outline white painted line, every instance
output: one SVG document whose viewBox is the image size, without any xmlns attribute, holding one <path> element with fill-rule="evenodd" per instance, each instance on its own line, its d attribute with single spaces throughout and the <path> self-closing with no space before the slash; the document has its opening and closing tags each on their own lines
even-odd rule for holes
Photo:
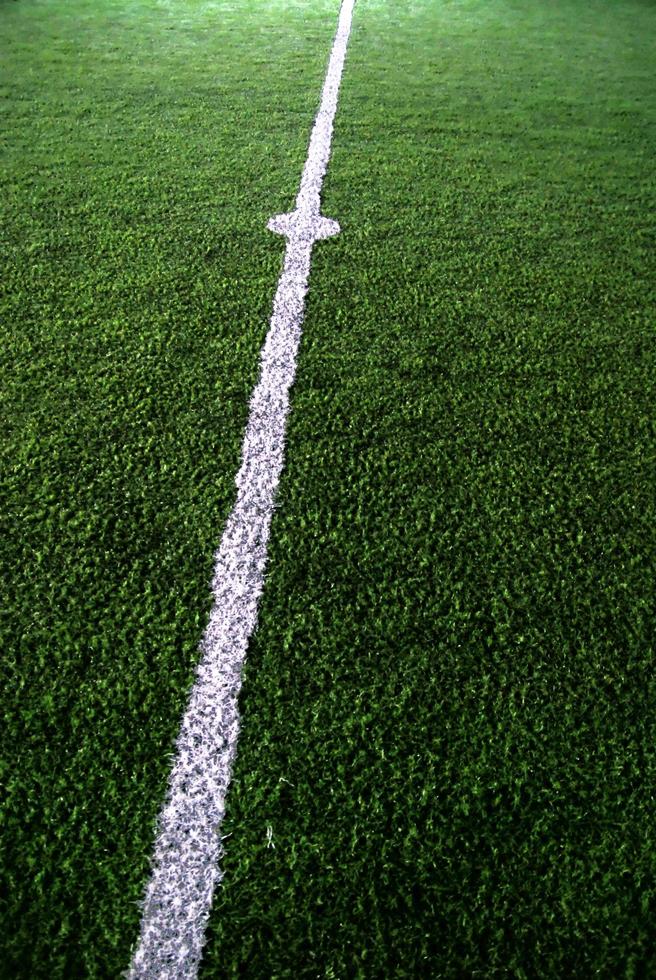
<svg viewBox="0 0 656 980">
<path fill-rule="evenodd" d="M 150 880 L 146 890 L 139 939 L 127 977 L 145 980 L 193 980 L 197 975 L 214 888 L 223 876 L 218 863 L 223 854 L 220 832 L 239 730 L 238 702 L 242 666 L 257 617 L 257 606 L 262 591 L 271 519 L 282 466 L 290 387 L 293 383 L 314 241 L 339 233 L 339 224 L 320 215 L 320 193 L 330 154 L 333 125 L 355 0 L 343 0 L 336 34 L 294 211 L 271 219 L 268 228 L 287 237 L 284 265 L 274 300 L 270 328 L 261 354 L 260 377 L 252 395 L 237 484 L 237 502 L 227 521 L 215 561 L 213 584 L 214 603 L 201 645 L 201 658 L 179 735 L 165 803 L 160 815 Z"/>
</svg>

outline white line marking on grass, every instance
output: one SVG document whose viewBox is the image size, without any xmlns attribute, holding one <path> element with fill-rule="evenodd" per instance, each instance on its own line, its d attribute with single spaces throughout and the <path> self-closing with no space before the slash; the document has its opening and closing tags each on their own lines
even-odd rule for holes
<svg viewBox="0 0 656 980">
<path fill-rule="evenodd" d="M 160 814 L 152 864 L 152 875 L 146 890 L 138 944 L 127 977 L 145 980 L 190 980 L 197 975 L 214 888 L 223 875 L 218 864 L 224 852 L 219 834 L 239 730 L 238 703 L 242 666 L 257 617 L 257 605 L 262 592 L 269 534 L 275 495 L 283 463 L 284 440 L 290 388 L 294 379 L 314 241 L 339 233 L 339 224 L 320 215 L 320 193 L 330 154 L 333 125 L 355 0 L 343 0 L 336 34 L 294 211 L 271 219 L 267 227 L 287 238 L 284 265 L 274 300 L 270 328 L 261 354 L 260 377 L 252 395 L 237 484 L 237 502 L 227 521 L 215 561 L 213 584 L 214 603 L 201 645 L 201 658 L 179 735 L 165 803 Z"/>
</svg>

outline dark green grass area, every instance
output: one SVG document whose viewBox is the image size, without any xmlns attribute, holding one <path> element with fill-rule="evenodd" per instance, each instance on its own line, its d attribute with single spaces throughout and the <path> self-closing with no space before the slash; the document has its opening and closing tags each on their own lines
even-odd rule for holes
<svg viewBox="0 0 656 980">
<path fill-rule="evenodd" d="M 353 977 L 656 977 L 656 690 L 654 648 L 656 539 L 655 138 L 653 63 L 656 5 L 638 0 L 461 0 L 402 3 L 357 1 L 323 206 L 344 232 L 316 248 L 261 617 L 245 669 L 238 760 L 222 833 L 230 835 L 201 976 L 343 980 Z M 243 428 L 285 246 L 265 230 L 267 218 L 293 205 L 337 16 L 338 2 L 165 2 L 161 0 L 0 0 L 2 148 L 1 402 L 2 874 L 0 976 L 30 978 L 116 977 L 128 966 L 170 755 L 208 612 L 212 554 L 233 499 Z"/>
<path fill-rule="evenodd" d="M 360 0 L 356 9 L 324 199 L 324 213 L 342 222 L 342 236 L 317 246 L 260 624 L 245 668 L 239 753 L 223 832 L 230 836 L 202 977 L 294 978 L 473 977 L 656 977 L 656 686 L 654 656 L 656 541 L 656 376 L 654 244 L 656 119 L 653 78 L 656 5 L 637 2 L 419 2 L 401 5 Z"/>
<path fill-rule="evenodd" d="M 34 978 L 119 977 L 138 933 L 139 907 L 173 746 L 209 608 L 212 556 L 233 498 L 245 422 L 282 258 L 282 241 L 266 230 L 267 219 L 293 202 L 334 26 L 332 4 L 157 2 L 153 0 L 24 0 L 0 3 L 2 180 L 0 195 L 2 221 L 0 433 L 2 760 L 0 976 Z"/>
</svg>

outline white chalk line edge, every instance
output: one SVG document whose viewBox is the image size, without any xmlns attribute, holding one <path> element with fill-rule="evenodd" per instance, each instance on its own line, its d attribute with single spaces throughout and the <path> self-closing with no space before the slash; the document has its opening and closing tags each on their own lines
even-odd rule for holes
<svg viewBox="0 0 656 980">
<path fill-rule="evenodd" d="M 165 803 L 159 817 L 150 878 L 144 899 L 139 939 L 126 977 L 132 980 L 192 980 L 197 976 L 213 894 L 222 874 L 219 864 L 224 852 L 220 831 L 239 731 L 238 698 L 247 645 L 257 623 L 257 607 L 262 592 L 271 520 L 275 505 L 275 496 L 284 460 L 284 441 L 290 389 L 294 379 L 314 241 L 339 233 L 338 223 L 320 215 L 320 192 L 330 156 L 334 120 L 355 0 L 342 0 L 338 24 L 294 212 L 272 218 L 267 227 L 287 238 L 284 264 L 275 295 L 269 330 L 261 353 L 260 378 L 252 394 L 237 483 L 237 502 L 227 521 L 215 560 L 212 613 L 200 646 L 201 657 L 178 739 Z"/>
</svg>

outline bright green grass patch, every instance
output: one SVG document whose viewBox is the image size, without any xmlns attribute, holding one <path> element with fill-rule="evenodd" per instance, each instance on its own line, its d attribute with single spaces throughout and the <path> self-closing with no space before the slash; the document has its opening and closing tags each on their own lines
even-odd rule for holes
<svg viewBox="0 0 656 980">
<path fill-rule="evenodd" d="M 344 234 L 316 250 L 263 610 L 244 673 L 242 733 L 224 833 L 231 833 L 202 976 L 263 978 L 438 977 L 643 977 L 656 975 L 656 684 L 654 679 L 655 461 L 654 219 L 656 199 L 652 44 L 656 7 L 645 3 L 533 2 L 361 3 L 356 9 L 324 199 L 324 213 L 340 221 Z"/>
<path fill-rule="evenodd" d="M 209 608 L 212 556 L 233 498 L 243 432 L 282 257 L 282 242 L 266 230 L 267 219 L 292 205 L 334 26 L 334 3 L 186 3 L 19 0 L 0 4 L 3 58 L 1 131 L 3 135 L 1 325 L 2 665 L 3 742 L 2 763 L 2 975 L 55 978 L 120 976 L 137 935 L 141 897 L 172 750 Z"/>
</svg>

